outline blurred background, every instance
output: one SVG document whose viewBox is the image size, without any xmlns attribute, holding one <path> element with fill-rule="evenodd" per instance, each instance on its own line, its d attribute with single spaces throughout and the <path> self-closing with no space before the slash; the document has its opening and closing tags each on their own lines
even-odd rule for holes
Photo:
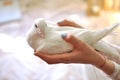
<svg viewBox="0 0 120 80">
<path fill-rule="evenodd" d="M 64 19 L 68 19 L 77 23 L 86 28 L 93 29 L 95 30 L 104 28 L 109 26 L 112 24 L 120 21 L 120 0 L 69 0 L 0 0 L 0 80 L 110 80 L 105 74 L 94 67 L 90 65 L 76 64 L 70 64 L 64 65 L 66 64 L 49 65 L 42 60 L 34 56 L 33 51 L 28 45 L 26 41 L 26 34 L 30 28 L 32 24 L 35 19 L 40 17 L 56 22 L 60 21 Z M 119 46 L 120 44 L 120 38 L 119 33 L 120 35 L 120 28 L 115 29 L 115 31 L 103 39 Z"/>
</svg>

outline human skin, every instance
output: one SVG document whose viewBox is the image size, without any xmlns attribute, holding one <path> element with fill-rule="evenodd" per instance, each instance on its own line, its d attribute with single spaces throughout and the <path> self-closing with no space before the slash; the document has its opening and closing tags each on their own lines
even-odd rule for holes
<svg viewBox="0 0 120 80">
<path fill-rule="evenodd" d="M 34 54 L 45 61 L 49 64 L 65 63 L 69 64 L 70 63 L 78 63 L 91 64 L 95 66 L 103 71 L 107 74 L 109 75 L 113 73 L 115 66 L 113 62 L 108 59 L 104 56 L 100 54 L 101 52 L 98 51 L 93 49 L 93 48 L 86 43 L 78 39 L 72 35 L 70 34 L 64 34 L 62 35 L 61 35 L 65 41 L 73 45 L 74 47 L 72 51 L 70 52 L 68 52 L 60 54 L 49 55 L 49 54 L 38 52 L 34 52 Z M 62 27 L 63 26 L 69 26 L 81 28 L 82 27 L 74 22 L 67 20 L 63 20 L 63 21 L 58 23 L 58 25 Z"/>
<path fill-rule="evenodd" d="M 67 26 L 79 28 L 83 28 L 83 27 L 76 23 L 72 21 L 66 19 L 57 23 L 60 27 Z"/>
</svg>

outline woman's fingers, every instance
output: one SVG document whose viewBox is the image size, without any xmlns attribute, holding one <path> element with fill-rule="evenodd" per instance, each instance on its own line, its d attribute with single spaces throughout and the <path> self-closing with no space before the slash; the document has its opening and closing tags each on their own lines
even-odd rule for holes
<svg viewBox="0 0 120 80">
<path fill-rule="evenodd" d="M 51 55 L 39 52 L 35 52 L 35 55 L 39 57 L 45 61 L 49 64 L 63 63 L 69 63 L 70 62 L 69 59 L 70 59 L 68 54 L 70 53 L 58 54 Z"/>
<path fill-rule="evenodd" d="M 57 23 L 59 26 L 69 26 L 69 24 L 68 20 L 64 19 L 66 20 L 61 21 Z"/>
<path fill-rule="evenodd" d="M 87 60 L 89 56 L 90 55 L 92 55 L 88 53 L 91 53 L 95 50 L 92 50 L 92 48 L 82 41 L 73 36 L 74 35 L 69 34 L 65 34 L 61 36 L 63 37 L 62 38 L 66 41 L 73 45 L 74 46 L 73 50 L 69 53 L 54 54 L 52 55 L 39 52 L 34 52 L 36 56 L 40 57 L 42 59 L 48 63 L 49 64 L 64 63 L 74 63 L 72 62 L 76 63 L 81 62 L 85 62 L 89 60 Z"/>
<path fill-rule="evenodd" d="M 76 23 L 75 22 L 64 19 L 64 20 L 57 23 L 60 27 L 62 27 L 66 26 L 79 28 L 83 28 L 83 27 Z"/>
<path fill-rule="evenodd" d="M 35 55 L 39 57 L 45 61 L 49 64 L 64 63 L 65 63 L 79 62 L 79 58 L 80 56 L 81 58 L 81 54 L 79 53 L 84 53 L 82 54 L 86 53 L 86 51 L 87 45 L 82 41 L 78 39 L 70 34 L 65 34 L 61 36 L 63 37 L 63 39 L 73 45 L 74 47 L 72 52 L 68 53 L 55 54 L 51 55 L 39 52 L 35 52 Z M 78 60 L 78 61 L 76 60 L 77 58 Z"/>
<path fill-rule="evenodd" d="M 77 38 L 70 34 L 66 34 L 66 35 L 65 37 L 65 33 L 64 36 L 62 36 L 64 40 L 70 43 L 71 44 L 76 48 L 81 48 L 86 45 L 85 44 L 85 43 Z"/>
</svg>

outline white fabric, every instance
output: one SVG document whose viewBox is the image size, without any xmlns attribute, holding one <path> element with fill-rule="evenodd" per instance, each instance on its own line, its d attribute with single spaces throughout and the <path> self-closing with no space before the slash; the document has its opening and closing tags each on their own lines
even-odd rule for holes
<svg viewBox="0 0 120 80">
<path fill-rule="evenodd" d="M 113 62 L 115 66 L 115 68 L 112 74 L 108 76 L 110 76 L 113 80 L 120 80 L 120 65 L 114 62 Z"/>
<path fill-rule="evenodd" d="M 49 65 L 39 58 L 34 55 L 33 49 L 30 48 L 26 41 L 26 38 L 21 36 L 13 37 L 8 35 L 2 34 L 0 34 L 0 67 L 0 80 L 87 80 L 84 78 L 88 77 L 84 71 L 85 68 L 84 65 L 80 64 L 76 65 L 72 64 L 65 64 Z"/>
<path fill-rule="evenodd" d="M 89 77 L 85 74 L 84 69 L 84 65 L 80 64 L 79 65 L 69 64 L 68 65 L 66 64 L 49 65 L 44 62 L 45 61 L 39 60 L 41 59 L 34 56 L 34 55 L 23 57 L 17 55 L 11 54 L 7 55 L 4 55 L 4 56 L 0 58 L 0 80 L 85 80 L 86 77 Z"/>
</svg>

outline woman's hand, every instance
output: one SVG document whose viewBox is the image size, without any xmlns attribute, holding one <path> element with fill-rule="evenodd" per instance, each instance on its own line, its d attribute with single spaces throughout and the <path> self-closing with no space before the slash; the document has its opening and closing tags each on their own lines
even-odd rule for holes
<svg viewBox="0 0 120 80">
<path fill-rule="evenodd" d="M 107 74 L 110 75 L 112 74 L 115 68 L 115 66 L 113 62 L 104 58 L 105 57 L 100 54 L 102 52 L 98 52 L 91 47 L 87 44 L 82 41 L 71 35 L 68 35 L 64 36 L 66 35 L 62 36 L 64 40 L 68 42 L 74 46 L 73 50 L 72 51 L 68 53 L 64 53 L 60 54 L 51 55 L 44 53 L 38 52 L 34 52 L 34 54 L 45 61 L 50 64 L 63 63 L 80 63 L 91 64 L 99 68 Z M 79 28 L 84 28 L 74 22 L 68 20 L 64 20 L 62 21 L 57 23 L 60 27 L 65 26 L 69 26 Z"/>
<path fill-rule="evenodd" d="M 79 63 L 92 64 L 96 66 L 101 66 L 101 65 L 104 61 L 104 57 L 100 55 L 100 54 L 87 44 L 73 36 L 69 34 L 65 36 L 64 34 L 63 39 L 73 45 L 74 47 L 72 51 L 68 53 L 59 54 L 51 55 L 44 53 L 39 52 L 35 52 L 35 55 L 39 57 L 45 61 L 50 64 L 63 63 Z"/>
</svg>

